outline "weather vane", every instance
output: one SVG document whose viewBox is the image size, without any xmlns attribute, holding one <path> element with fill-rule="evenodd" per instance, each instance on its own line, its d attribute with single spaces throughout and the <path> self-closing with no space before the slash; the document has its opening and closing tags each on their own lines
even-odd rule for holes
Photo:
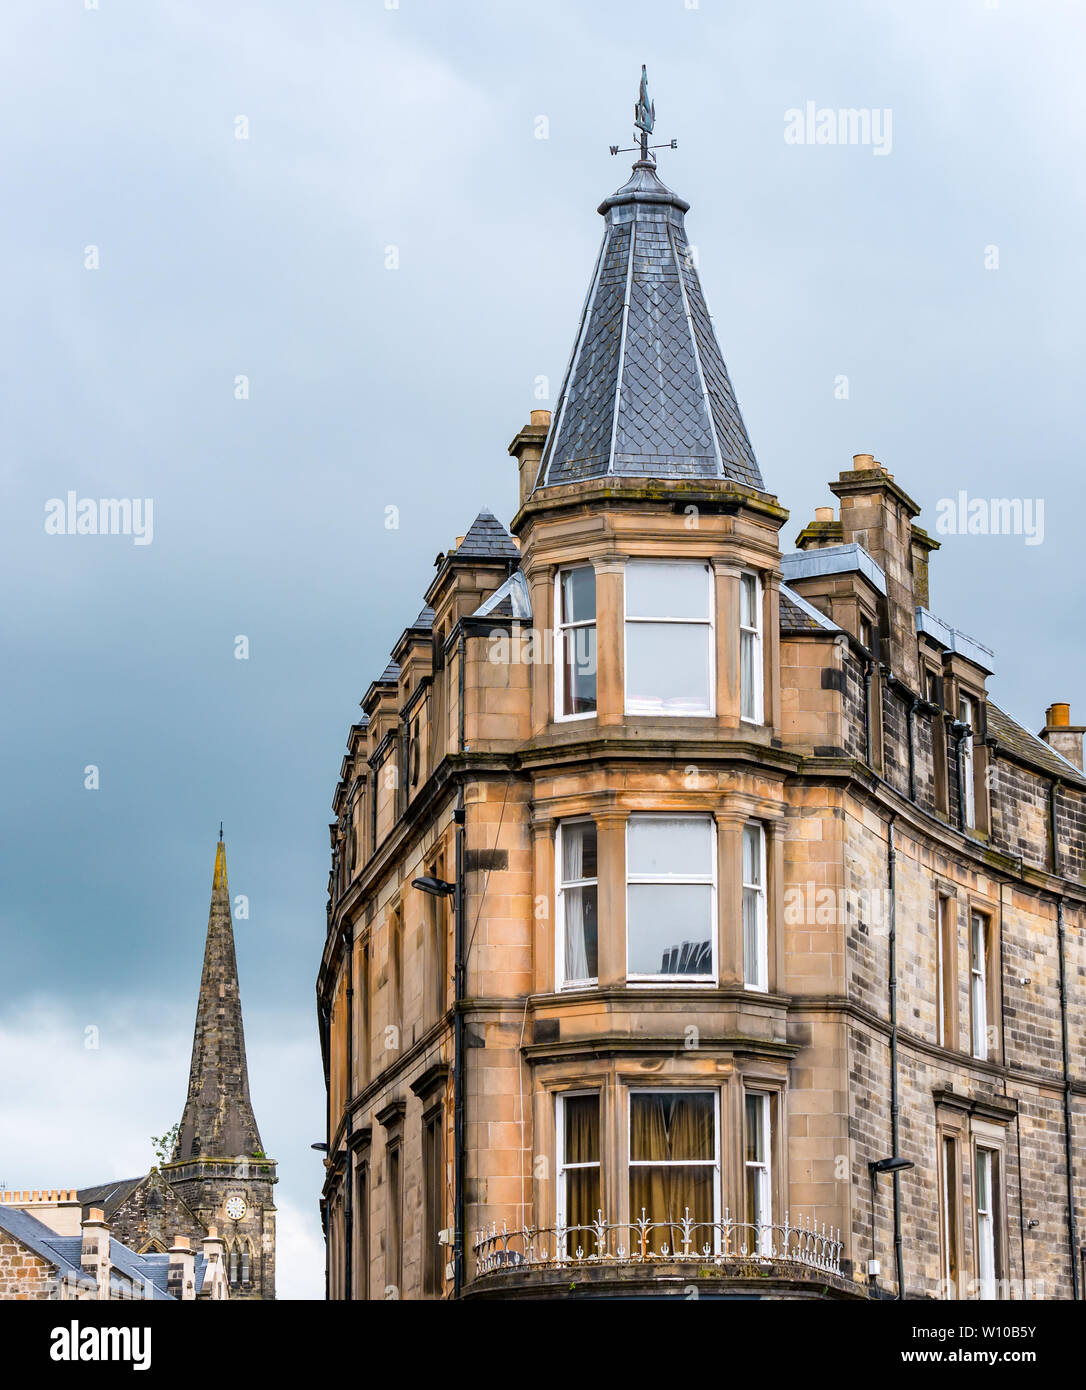
<svg viewBox="0 0 1086 1390">
<path fill-rule="evenodd" d="M 609 146 L 610 152 L 614 156 L 621 152 L 630 152 L 639 150 L 641 160 L 649 160 L 650 149 L 666 148 L 677 149 L 677 140 L 673 139 L 665 144 L 650 147 L 648 143 L 649 136 L 653 133 L 655 124 L 655 104 L 649 97 L 646 65 L 642 65 L 642 69 L 638 101 L 635 106 L 635 127 L 640 133 L 640 145 L 621 149 L 617 146 Z"/>
</svg>

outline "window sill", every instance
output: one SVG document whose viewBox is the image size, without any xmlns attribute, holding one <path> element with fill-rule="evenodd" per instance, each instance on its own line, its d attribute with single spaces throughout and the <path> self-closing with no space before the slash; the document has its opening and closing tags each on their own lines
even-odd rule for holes
<svg viewBox="0 0 1086 1390">
<path fill-rule="evenodd" d="M 718 987 L 718 980 L 714 977 L 698 976 L 689 976 L 678 978 L 674 976 L 626 976 L 626 986 L 634 988 L 642 988 L 647 987 L 656 988 L 663 986 L 678 988 L 696 987 L 702 989 L 714 989 Z"/>
<path fill-rule="evenodd" d="M 643 708 L 633 709 L 625 707 L 623 712 L 625 717 L 634 718 L 654 718 L 716 719 L 716 710 L 666 710 L 657 708 L 647 709 Z"/>
</svg>

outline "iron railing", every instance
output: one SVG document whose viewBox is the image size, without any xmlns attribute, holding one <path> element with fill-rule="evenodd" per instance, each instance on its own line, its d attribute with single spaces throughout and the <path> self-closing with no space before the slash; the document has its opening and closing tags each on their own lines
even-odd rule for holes
<svg viewBox="0 0 1086 1390">
<path fill-rule="evenodd" d="M 740 1265 L 762 1267 L 774 1263 L 798 1265 L 840 1276 L 843 1244 L 840 1230 L 805 1219 L 794 1225 L 785 1211 L 783 1224 L 740 1223 L 732 1220 L 728 1212 L 716 1223 L 693 1221 L 687 1208 L 683 1217 L 670 1223 L 649 1220 L 644 1209 L 636 1221 L 626 1224 L 605 1222 L 601 1210 L 591 1225 L 510 1228 L 504 1224 L 477 1231 L 473 1246 L 477 1277 L 501 1271 L 678 1263 L 725 1269 Z"/>
</svg>

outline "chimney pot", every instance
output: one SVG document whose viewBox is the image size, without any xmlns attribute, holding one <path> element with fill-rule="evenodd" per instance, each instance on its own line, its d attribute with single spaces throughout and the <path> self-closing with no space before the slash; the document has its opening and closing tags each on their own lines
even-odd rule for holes
<svg viewBox="0 0 1086 1390">
<path fill-rule="evenodd" d="M 1083 739 L 1086 726 L 1070 725 L 1070 705 L 1066 702 L 1055 702 L 1049 706 L 1046 712 L 1046 724 L 1040 735 L 1041 739 L 1080 770 L 1084 770 Z"/>
<path fill-rule="evenodd" d="M 875 466 L 874 456 L 869 453 L 861 453 L 853 456 L 853 468 L 858 471 L 869 470 Z"/>
<path fill-rule="evenodd" d="M 815 510 L 815 521 L 820 523 L 831 522 L 834 520 L 834 507 L 817 507 Z"/>
<path fill-rule="evenodd" d="M 548 409 L 531 410 L 530 421 L 532 426 L 541 426 L 549 428 L 551 423 L 551 411 Z"/>
</svg>

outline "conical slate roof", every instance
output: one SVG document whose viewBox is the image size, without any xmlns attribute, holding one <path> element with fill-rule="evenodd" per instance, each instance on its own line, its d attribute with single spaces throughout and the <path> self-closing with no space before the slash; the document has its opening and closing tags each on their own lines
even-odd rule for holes
<svg viewBox="0 0 1086 1390">
<path fill-rule="evenodd" d="M 764 491 L 764 485 L 715 336 L 686 236 L 683 216 L 690 206 L 660 182 L 652 157 L 638 159 L 627 183 L 598 207 L 607 225 L 573 351 L 541 463 L 537 487 L 606 476 L 669 479 L 729 478 Z"/>
<path fill-rule="evenodd" d="M 211 902 L 195 1028 L 187 1098 L 172 1161 L 200 1158 L 229 1158 L 252 1155 L 262 1147 L 250 1099 L 224 845 L 220 839 L 216 851 Z"/>
<path fill-rule="evenodd" d="M 484 509 L 478 515 L 454 553 L 460 558 L 501 559 L 518 560 L 520 553 L 504 525 L 489 510 Z"/>
</svg>

